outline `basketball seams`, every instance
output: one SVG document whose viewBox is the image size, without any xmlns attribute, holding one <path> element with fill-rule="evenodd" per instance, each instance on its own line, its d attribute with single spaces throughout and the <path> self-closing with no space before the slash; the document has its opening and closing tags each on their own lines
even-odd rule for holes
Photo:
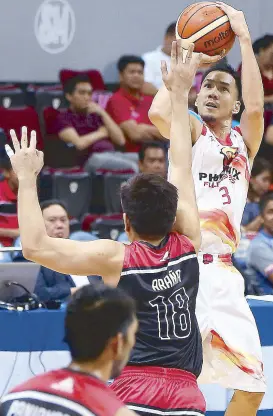
<svg viewBox="0 0 273 416">
<path fill-rule="evenodd" d="M 190 42 L 196 42 L 200 39 L 229 22 L 229 20 L 227 16 L 221 16 L 201 29 L 196 32 L 189 37 L 187 38 L 183 38 L 183 40 L 187 40 Z M 224 21 L 219 23 L 217 26 L 217 21 L 219 20 L 221 19 Z M 198 33 L 202 34 L 200 35 L 202 36 L 198 36 Z"/>
<path fill-rule="evenodd" d="M 213 3 L 211 4 L 206 4 L 196 10 L 189 18 L 184 25 L 183 29 L 181 33 L 182 34 L 179 34 L 181 38 L 183 38 L 183 34 L 185 29 L 186 29 L 186 27 L 194 15 L 204 8 L 211 7 L 215 7 L 215 4 Z M 182 14 L 184 14 L 185 11 L 183 11 L 180 15 L 178 21 L 179 21 Z M 193 32 L 195 33 L 192 33 L 193 36 L 196 32 Z M 198 32 L 200 29 L 197 30 L 197 31 Z M 204 27 L 206 27 L 205 25 Z"/>
</svg>

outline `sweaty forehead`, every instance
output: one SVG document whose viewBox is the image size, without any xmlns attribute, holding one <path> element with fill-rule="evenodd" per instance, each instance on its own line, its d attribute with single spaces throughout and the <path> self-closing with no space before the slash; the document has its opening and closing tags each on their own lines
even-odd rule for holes
<svg viewBox="0 0 273 416">
<path fill-rule="evenodd" d="M 225 83 L 235 87 L 235 79 L 228 73 L 220 71 L 211 71 L 206 77 L 204 81 L 207 80 L 209 80 L 216 83 Z"/>
</svg>

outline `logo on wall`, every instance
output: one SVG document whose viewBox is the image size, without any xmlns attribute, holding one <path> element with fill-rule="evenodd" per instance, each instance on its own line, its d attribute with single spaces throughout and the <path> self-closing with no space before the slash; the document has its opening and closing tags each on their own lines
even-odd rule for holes
<svg viewBox="0 0 273 416">
<path fill-rule="evenodd" d="M 67 0 L 44 0 L 37 12 L 35 18 L 35 25 L 34 29 L 37 40 L 42 49 L 49 53 L 54 54 L 60 53 L 66 50 L 73 40 L 75 33 L 75 15 L 73 10 Z"/>
</svg>

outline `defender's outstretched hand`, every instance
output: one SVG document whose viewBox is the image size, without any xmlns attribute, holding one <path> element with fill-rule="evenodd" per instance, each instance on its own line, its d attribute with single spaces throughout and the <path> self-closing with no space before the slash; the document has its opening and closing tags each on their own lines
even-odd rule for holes
<svg viewBox="0 0 273 416">
<path fill-rule="evenodd" d="M 181 40 L 172 41 L 171 57 L 170 70 L 168 71 L 166 62 L 162 60 L 161 64 L 162 78 L 164 82 L 166 87 L 169 91 L 176 92 L 183 90 L 187 92 L 191 89 L 197 69 L 202 61 L 202 54 L 193 54 L 194 44 L 190 44 L 189 49 L 187 50 L 183 49 L 181 45 Z M 183 54 L 186 54 L 185 59 L 183 59 Z"/>
<path fill-rule="evenodd" d="M 22 133 L 20 143 L 14 130 L 11 130 L 10 133 L 12 139 L 14 150 L 14 152 L 9 145 L 5 145 L 6 150 L 7 154 L 10 158 L 11 163 L 12 167 L 16 174 L 19 180 L 37 177 L 43 166 L 43 152 L 36 150 L 36 132 L 31 130 L 30 140 L 28 144 L 27 127 L 22 127 Z"/>
</svg>

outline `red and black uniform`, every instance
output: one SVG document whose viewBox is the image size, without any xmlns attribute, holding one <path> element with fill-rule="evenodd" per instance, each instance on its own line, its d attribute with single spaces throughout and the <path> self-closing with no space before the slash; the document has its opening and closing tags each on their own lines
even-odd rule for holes
<svg viewBox="0 0 273 416">
<path fill-rule="evenodd" d="M 107 385 L 97 378 L 89 374 L 68 369 L 62 369 L 60 370 L 52 371 L 36 377 L 28 381 L 17 387 L 1 399 L 0 410 L 1 416 L 11 415 L 16 416 L 25 416 L 29 415 L 36 416 L 44 415 L 73 416 L 114 416 L 120 408 L 125 406 L 116 396 Z"/>
<path fill-rule="evenodd" d="M 194 248 L 187 238 L 177 233 L 171 233 L 156 247 L 144 242 L 135 242 L 125 247 L 125 257 L 119 285 L 136 300 L 139 328 L 136 338 L 136 343 L 129 361 L 128 365 L 111 386 L 120 399 L 138 413 L 148 416 L 151 408 L 151 414 L 170 415 L 203 415 L 205 411 L 205 402 L 202 394 L 198 388 L 196 380 L 201 371 L 202 363 L 202 342 L 195 314 L 196 299 L 199 281 L 199 266 Z"/>
</svg>

